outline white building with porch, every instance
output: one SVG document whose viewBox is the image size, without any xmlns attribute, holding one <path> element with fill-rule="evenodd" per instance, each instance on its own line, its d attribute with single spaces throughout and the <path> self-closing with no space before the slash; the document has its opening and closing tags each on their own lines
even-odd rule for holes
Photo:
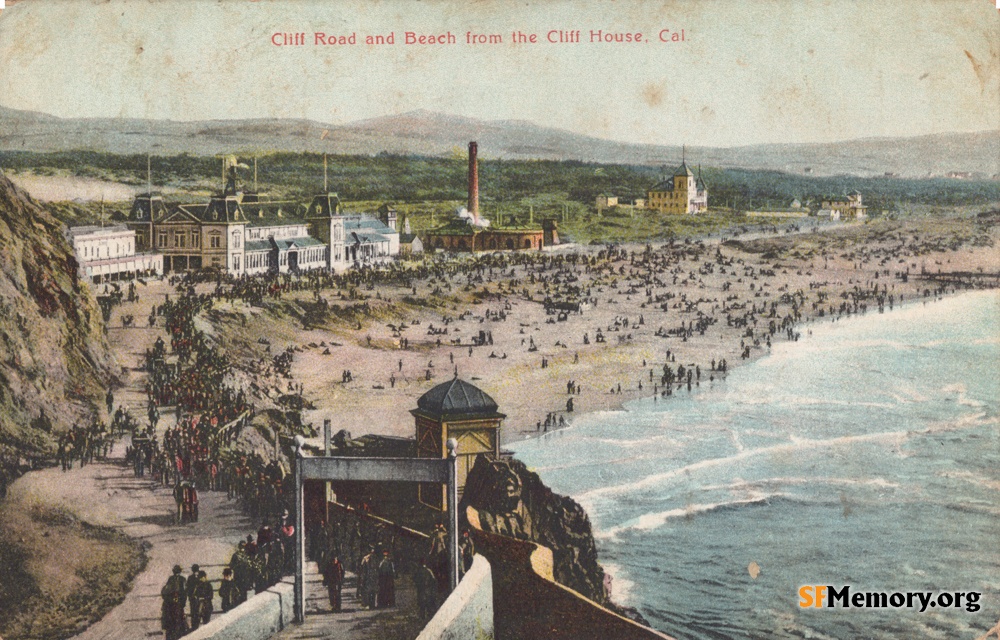
<svg viewBox="0 0 1000 640">
<path fill-rule="evenodd" d="M 163 275 L 163 254 L 148 252 L 136 252 L 136 232 L 123 225 L 105 226 L 85 226 L 71 227 L 66 230 L 65 235 L 72 246 L 78 263 L 78 276 L 95 283 L 145 276 Z"/>
</svg>

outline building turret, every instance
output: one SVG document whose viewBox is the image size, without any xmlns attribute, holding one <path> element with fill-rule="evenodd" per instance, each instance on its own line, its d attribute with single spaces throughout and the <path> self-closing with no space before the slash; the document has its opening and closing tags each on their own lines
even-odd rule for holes
<svg viewBox="0 0 1000 640">
<path fill-rule="evenodd" d="M 148 251 L 152 249 L 154 223 L 164 217 L 167 213 L 167 208 L 160 193 L 150 191 L 146 193 L 136 195 L 126 221 L 128 228 L 136 233 L 136 251 Z"/>
<path fill-rule="evenodd" d="M 327 268 L 332 269 L 337 266 L 342 266 L 345 260 L 345 222 L 341 212 L 341 206 L 338 194 L 334 192 L 327 192 L 315 196 L 308 208 L 306 215 L 310 235 L 327 245 Z"/>
<path fill-rule="evenodd" d="M 380 206 L 378 210 L 379 220 L 384 224 L 393 230 L 397 232 L 397 223 L 398 215 L 395 207 L 387 203 Z"/>
<path fill-rule="evenodd" d="M 466 479 L 479 454 L 485 454 L 495 459 L 499 457 L 500 429 L 505 415 L 498 412 L 498 405 L 490 396 L 477 387 L 456 377 L 431 389 L 417 400 L 418 408 L 411 411 L 416 423 L 417 457 L 430 458 L 439 458 L 447 456 L 446 441 L 454 437 L 458 442 L 457 481 L 459 496 L 463 493 Z M 422 485 L 420 491 L 421 502 L 442 510 L 445 504 L 443 487 L 431 487 Z"/>
</svg>

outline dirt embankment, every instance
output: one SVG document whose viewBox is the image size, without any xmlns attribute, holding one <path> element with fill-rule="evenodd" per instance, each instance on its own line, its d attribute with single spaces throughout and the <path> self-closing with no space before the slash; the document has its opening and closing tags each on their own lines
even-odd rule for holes
<svg viewBox="0 0 1000 640">
<path fill-rule="evenodd" d="M 63 509 L 11 498 L 0 504 L 0 610 L 0 637 L 22 639 L 55 640 L 72 636 L 94 623 L 125 598 L 135 578 L 146 565 L 146 546 L 114 529 L 89 525 Z"/>
<path fill-rule="evenodd" d="M 102 328 L 99 308 L 87 284 L 77 279 L 77 264 L 59 222 L 46 212 L 29 196 L 0 173 L 0 416 L 0 495 L 28 461 L 53 455 L 57 435 L 74 425 L 87 423 L 98 411 L 108 384 L 113 380 L 116 367 Z"/>
</svg>

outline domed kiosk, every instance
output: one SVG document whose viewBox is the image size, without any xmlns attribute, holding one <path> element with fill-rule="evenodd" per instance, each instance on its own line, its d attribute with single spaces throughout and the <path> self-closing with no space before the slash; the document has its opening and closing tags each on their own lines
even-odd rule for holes
<svg viewBox="0 0 1000 640">
<path fill-rule="evenodd" d="M 499 432 L 505 414 L 498 412 L 498 404 L 487 394 L 477 387 L 457 377 L 449 381 L 436 386 L 419 398 L 417 406 L 411 413 L 415 418 L 416 427 L 417 457 L 428 458 L 442 458 L 447 456 L 446 442 L 451 437 L 458 442 L 457 481 L 459 497 L 463 494 L 466 477 L 474 464 L 476 456 L 484 452 L 498 458 L 500 441 Z M 444 489 L 433 485 L 420 485 L 420 501 L 428 505 L 440 509 L 445 505 Z"/>
</svg>

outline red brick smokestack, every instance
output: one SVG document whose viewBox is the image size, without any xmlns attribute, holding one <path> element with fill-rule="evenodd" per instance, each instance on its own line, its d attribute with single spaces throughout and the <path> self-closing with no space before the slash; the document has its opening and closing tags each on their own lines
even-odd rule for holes
<svg viewBox="0 0 1000 640">
<path fill-rule="evenodd" d="M 478 222 L 479 216 L 479 195 L 478 174 L 477 151 L 477 142 L 473 141 L 468 144 L 468 204 L 467 208 L 474 220 Z"/>
</svg>

